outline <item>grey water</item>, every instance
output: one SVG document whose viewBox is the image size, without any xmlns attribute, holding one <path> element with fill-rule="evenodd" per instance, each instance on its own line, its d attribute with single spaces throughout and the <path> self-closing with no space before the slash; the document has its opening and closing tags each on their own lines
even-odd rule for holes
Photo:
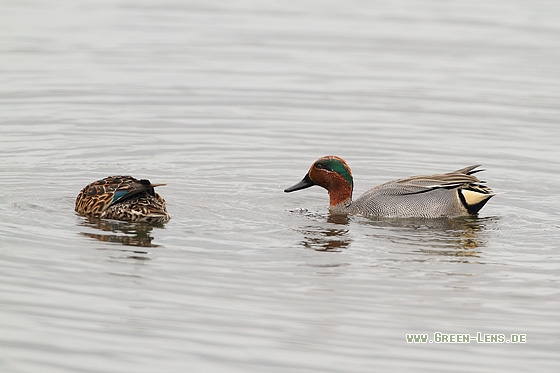
<svg viewBox="0 0 560 373">
<path fill-rule="evenodd" d="M 0 11 L 0 372 L 364 372 L 380 371 L 463 372 L 557 372 L 560 368 L 560 221 L 560 2 L 543 0 L 451 1 L 301 1 L 1 0 Z M 282 190 L 300 180 L 314 160 L 329 153 L 345 158 L 353 170 L 356 196 L 383 182 L 412 175 L 445 172 L 480 163 L 486 171 L 479 174 L 498 193 L 476 217 L 447 220 L 383 220 L 329 215 L 327 192 L 317 187 L 289 194 Z M 82 187 L 105 176 L 123 174 L 168 183 L 158 191 L 166 199 L 172 220 L 162 227 L 85 218 L 74 214 L 74 199 Z M 471 335 L 469 343 L 435 343 L 435 333 Z M 406 334 L 427 334 L 432 343 L 407 343 Z M 480 343 L 476 336 L 503 336 L 511 343 Z M 509 341 L 512 334 L 525 335 L 525 343 Z"/>
</svg>

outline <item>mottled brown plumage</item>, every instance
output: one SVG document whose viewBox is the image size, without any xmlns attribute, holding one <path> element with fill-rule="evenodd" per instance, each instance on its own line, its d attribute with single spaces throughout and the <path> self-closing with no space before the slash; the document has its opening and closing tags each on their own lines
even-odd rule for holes
<svg viewBox="0 0 560 373">
<path fill-rule="evenodd" d="M 154 187 L 166 184 L 153 184 L 149 181 L 144 179 L 137 179 L 131 176 L 111 176 L 94 182 L 84 187 L 76 198 L 75 211 L 82 215 L 118 220 L 136 222 L 162 223 L 169 221 L 170 218 L 167 212 L 165 200 L 155 192 Z"/>
</svg>

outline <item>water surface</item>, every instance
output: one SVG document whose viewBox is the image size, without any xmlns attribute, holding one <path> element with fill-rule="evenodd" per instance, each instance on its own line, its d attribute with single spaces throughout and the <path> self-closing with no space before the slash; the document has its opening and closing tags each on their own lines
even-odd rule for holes
<svg viewBox="0 0 560 373">
<path fill-rule="evenodd" d="M 0 6 L 0 159 L 3 163 L 0 190 L 0 368 L 4 372 L 360 372 L 383 371 L 467 372 L 558 371 L 560 286 L 558 266 L 560 157 L 560 50 L 557 1 L 344 1 L 192 1 L 4 1 Z M 481 175 L 499 194 L 476 217 L 451 220 L 382 220 L 328 215 L 326 192 L 318 187 L 286 195 L 282 190 L 300 180 L 314 160 L 326 154 L 340 155 L 353 167 L 356 195 L 392 178 L 454 170 L 475 163 L 487 169 Z M 169 184 L 158 191 L 166 198 L 172 220 L 163 227 L 82 218 L 73 212 L 75 196 L 85 184 L 112 174 L 127 174 Z M 527 334 L 525 344 L 407 344 L 406 333 Z"/>
</svg>

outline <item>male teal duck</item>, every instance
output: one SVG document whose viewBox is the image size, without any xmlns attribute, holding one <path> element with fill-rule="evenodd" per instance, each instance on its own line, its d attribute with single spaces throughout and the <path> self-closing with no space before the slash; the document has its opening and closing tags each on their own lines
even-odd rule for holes
<svg viewBox="0 0 560 373">
<path fill-rule="evenodd" d="M 453 172 L 424 176 L 416 176 L 387 182 L 371 189 L 359 197 L 356 201 L 352 202 L 353 180 L 350 168 L 342 158 L 335 156 L 325 156 L 316 161 L 302 180 L 293 186 L 284 190 L 287 193 L 317 185 L 327 189 L 330 197 L 330 212 L 336 214 L 358 214 L 371 217 L 409 218 L 416 217 L 432 218 L 443 217 L 456 217 L 476 214 L 494 195 L 493 191 L 472 174 L 483 170 L 475 169 L 481 165 L 470 166 Z"/>
<path fill-rule="evenodd" d="M 161 223 L 169 221 L 170 217 L 166 209 L 166 204 L 164 199 L 155 192 L 154 187 L 161 186 L 167 184 L 152 184 L 149 180 L 141 179 L 137 179 L 131 176 L 110 176 L 100 180 L 96 181 L 84 187 L 76 198 L 75 207 L 75 211 L 82 215 L 110 219 L 134 222 Z"/>
</svg>

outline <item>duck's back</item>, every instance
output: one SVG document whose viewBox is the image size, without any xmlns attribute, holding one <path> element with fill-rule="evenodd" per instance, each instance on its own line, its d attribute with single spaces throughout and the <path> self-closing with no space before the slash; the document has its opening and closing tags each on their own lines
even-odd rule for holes
<svg viewBox="0 0 560 373">
<path fill-rule="evenodd" d="M 166 204 L 164 199 L 153 190 L 155 186 L 165 185 L 163 184 L 151 184 L 149 180 L 141 179 L 137 179 L 131 176 L 110 176 L 103 179 L 91 183 L 84 187 L 76 198 L 75 209 L 81 215 L 126 221 L 137 222 L 153 222 L 162 223 L 167 222 L 170 218 L 166 210 Z"/>
<path fill-rule="evenodd" d="M 135 222 L 160 223 L 164 223 L 170 220 L 169 214 L 167 213 L 165 200 L 157 193 L 151 194 L 147 192 L 143 192 L 119 203 L 109 206 L 102 216 L 103 218 Z"/>
<path fill-rule="evenodd" d="M 493 194 L 491 189 L 485 186 L 472 174 L 480 170 L 474 170 L 477 166 L 471 166 L 450 173 L 426 176 L 419 176 L 387 182 L 368 191 L 351 204 L 351 212 L 367 216 L 394 217 L 404 218 L 413 217 L 435 218 L 440 217 L 453 217 L 477 213 Z"/>
</svg>

